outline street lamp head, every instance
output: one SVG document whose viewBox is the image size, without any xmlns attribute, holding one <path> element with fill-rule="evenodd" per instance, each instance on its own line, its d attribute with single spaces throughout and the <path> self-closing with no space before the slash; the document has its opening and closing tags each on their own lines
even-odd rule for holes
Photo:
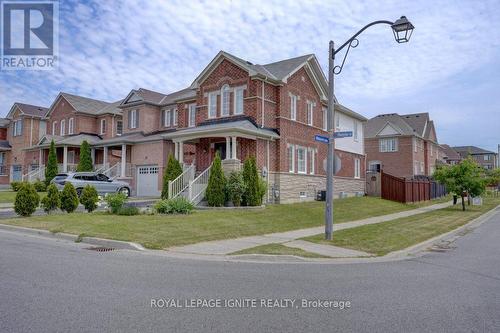
<svg viewBox="0 0 500 333">
<path fill-rule="evenodd" d="M 414 27 L 410 21 L 404 16 L 401 16 L 401 18 L 395 21 L 391 26 L 394 34 L 395 40 L 399 43 L 404 43 L 408 42 L 412 34 Z"/>
</svg>

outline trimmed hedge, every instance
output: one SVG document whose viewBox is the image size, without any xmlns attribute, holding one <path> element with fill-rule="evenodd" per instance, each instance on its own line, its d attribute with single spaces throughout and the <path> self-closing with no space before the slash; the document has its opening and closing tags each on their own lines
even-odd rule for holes
<svg viewBox="0 0 500 333">
<path fill-rule="evenodd" d="M 154 206 L 155 212 L 159 214 L 188 214 L 192 212 L 194 208 L 193 204 L 183 197 L 177 197 L 173 199 L 163 200 L 158 201 Z"/>
<path fill-rule="evenodd" d="M 46 213 L 49 214 L 53 211 L 58 210 L 56 209 L 60 208 L 61 202 L 60 194 L 55 184 L 50 184 L 47 188 L 47 196 L 42 199 L 41 202 L 43 208 Z"/>
<path fill-rule="evenodd" d="M 98 193 L 94 186 L 88 185 L 86 185 L 83 189 L 80 199 L 80 202 L 85 208 L 89 213 L 93 211 L 97 208 L 97 205 L 99 200 Z"/>
<path fill-rule="evenodd" d="M 71 213 L 75 211 L 78 206 L 79 202 L 78 196 L 75 188 L 70 182 L 66 182 L 64 186 L 63 190 L 61 194 L 61 207 L 60 205 L 61 210 L 68 212 L 66 213 Z"/>
<path fill-rule="evenodd" d="M 21 216 L 26 217 L 31 216 L 36 210 L 40 202 L 40 198 L 33 185 L 26 182 L 21 184 L 16 195 L 14 203 L 14 209 L 16 213 Z"/>
</svg>

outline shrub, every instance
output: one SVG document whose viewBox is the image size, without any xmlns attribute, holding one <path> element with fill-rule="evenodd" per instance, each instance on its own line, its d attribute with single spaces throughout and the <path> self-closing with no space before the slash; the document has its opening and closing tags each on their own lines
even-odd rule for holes
<svg viewBox="0 0 500 333">
<path fill-rule="evenodd" d="M 52 140 L 50 145 L 47 164 L 45 171 L 45 181 L 47 185 L 51 183 L 49 182 L 56 176 L 58 172 L 57 157 L 56 153 L 55 144 L 53 140 Z"/>
<path fill-rule="evenodd" d="M 20 181 L 12 181 L 10 184 L 11 187 L 13 191 L 17 192 L 22 184 L 24 183 Z"/>
<path fill-rule="evenodd" d="M 137 207 L 133 206 L 124 206 L 120 208 L 117 213 L 119 215 L 130 216 L 139 215 L 140 213 L 139 209 Z"/>
<path fill-rule="evenodd" d="M 61 207 L 60 205 L 61 210 L 65 211 L 68 213 L 75 211 L 78 206 L 79 202 L 77 193 L 74 187 L 70 182 L 66 182 L 64 186 L 63 190 L 61 194 Z"/>
<path fill-rule="evenodd" d="M 108 206 L 111 213 L 113 214 L 117 214 L 118 212 L 123 206 L 127 200 L 127 196 L 121 192 L 117 192 L 117 193 L 108 194 L 105 198 L 105 200 Z"/>
<path fill-rule="evenodd" d="M 85 208 L 89 213 L 93 211 L 97 208 L 99 199 L 98 193 L 94 186 L 88 185 L 86 185 L 83 189 L 80 199 L 80 202 Z"/>
<path fill-rule="evenodd" d="M 36 210 L 39 204 L 40 198 L 33 185 L 28 183 L 22 183 L 19 188 L 15 198 L 14 207 L 16 213 L 21 216 L 31 216 Z"/>
<path fill-rule="evenodd" d="M 167 166 L 164 171 L 163 180 L 163 184 L 161 196 L 162 199 L 168 199 L 168 185 L 169 181 L 171 181 L 175 179 L 182 174 L 183 170 L 182 171 L 182 167 L 178 161 L 174 158 L 172 154 L 169 154 L 167 165 Z"/>
<path fill-rule="evenodd" d="M 231 172 L 231 173 L 228 179 L 227 188 L 228 195 L 229 199 L 233 202 L 233 205 L 237 207 L 241 205 L 243 194 L 244 196 L 246 185 L 244 181 L 243 176 L 241 172 Z"/>
<path fill-rule="evenodd" d="M 93 164 L 91 154 L 91 150 L 90 146 L 86 140 L 85 140 L 81 143 L 80 150 L 80 158 L 79 162 L 77 166 L 77 170 L 78 172 L 82 172 L 93 171 Z"/>
<path fill-rule="evenodd" d="M 207 186 L 206 194 L 206 198 L 209 206 L 218 207 L 223 206 L 225 202 L 225 194 L 226 180 L 222 169 L 221 160 L 219 153 L 217 152 L 211 168 L 210 174 Z"/>
<path fill-rule="evenodd" d="M 260 201 L 259 205 L 262 205 L 263 199 L 267 192 L 267 182 L 261 177 L 259 177 L 259 189 L 258 193 Z"/>
<path fill-rule="evenodd" d="M 158 201 L 154 206 L 155 213 L 163 214 L 187 214 L 191 213 L 194 208 L 193 204 L 183 197 L 177 197 L 173 199 L 163 200 Z"/>
<path fill-rule="evenodd" d="M 49 214 L 53 211 L 59 208 L 61 204 L 61 201 L 60 194 L 55 184 L 50 184 L 47 188 L 47 196 L 42 199 L 41 202 L 43 208 L 46 213 Z"/>
<path fill-rule="evenodd" d="M 251 157 L 244 161 L 243 174 L 243 178 L 245 183 L 246 189 L 243 198 L 245 204 L 249 206 L 258 206 L 262 204 L 262 199 L 260 185 L 260 179 L 256 165 L 255 158 Z"/>
<path fill-rule="evenodd" d="M 45 182 L 38 180 L 33 183 L 33 184 L 37 192 L 45 192 L 47 188 L 47 186 Z"/>
</svg>

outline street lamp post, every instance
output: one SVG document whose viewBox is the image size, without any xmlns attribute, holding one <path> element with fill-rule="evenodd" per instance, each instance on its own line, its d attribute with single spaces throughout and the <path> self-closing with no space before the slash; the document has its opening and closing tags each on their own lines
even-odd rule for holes
<svg viewBox="0 0 500 333">
<path fill-rule="evenodd" d="M 414 28 L 411 22 L 409 22 L 405 16 L 403 16 L 394 22 L 383 20 L 373 22 L 365 26 L 361 29 L 336 50 L 333 41 L 329 41 L 329 58 L 328 75 L 329 83 L 327 123 L 327 128 L 329 135 L 327 162 L 327 176 L 325 216 L 325 240 L 331 240 L 333 232 L 333 177 L 335 170 L 335 164 L 334 124 L 335 120 L 334 89 L 334 76 L 340 74 L 342 70 L 350 48 L 354 48 L 358 46 L 359 42 L 357 38 L 362 32 L 373 25 L 382 24 L 387 24 L 391 26 L 396 42 L 401 43 L 405 43 L 409 41 Z M 335 55 L 348 45 L 348 47 L 341 64 L 335 67 Z"/>
</svg>

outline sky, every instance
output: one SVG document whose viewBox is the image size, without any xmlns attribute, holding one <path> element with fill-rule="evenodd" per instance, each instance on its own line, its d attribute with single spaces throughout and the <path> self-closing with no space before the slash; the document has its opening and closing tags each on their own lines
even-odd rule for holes
<svg viewBox="0 0 500 333">
<path fill-rule="evenodd" d="M 118 1 L 112 0 L 84 1 L 64 0 L 60 2 L 59 51 L 59 67 L 51 71 L 0 71 L 0 116 L 5 116 L 15 101 L 48 107 L 61 91 L 109 101 L 122 100 L 132 89 L 141 87 L 165 93 L 169 93 L 187 87 L 221 49 L 256 64 L 264 64 L 314 52 L 325 72 L 328 60 L 328 43 L 331 38 L 339 46 L 367 23 L 380 19 L 393 21 L 405 14 L 414 25 L 415 30 L 409 43 L 397 44 L 388 25 L 377 25 L 366 30 L 359 38 L 358 48 L 351 49 L 342 73 L 335 77 L 336 98 L 344 105 L 369 118 L 384 113 L 405 113 L 428 112 L 435 123 L 439 142 L 454 145 L 475 145 L 495 152 L 500 141 L 500 1 L 443 1 L 358 1 L 354 0 L 288 1 L 265 0 L 261 1 L 175 1 Z M 337 55 L 340 63 L 343 55 Z"/>
</svg>

